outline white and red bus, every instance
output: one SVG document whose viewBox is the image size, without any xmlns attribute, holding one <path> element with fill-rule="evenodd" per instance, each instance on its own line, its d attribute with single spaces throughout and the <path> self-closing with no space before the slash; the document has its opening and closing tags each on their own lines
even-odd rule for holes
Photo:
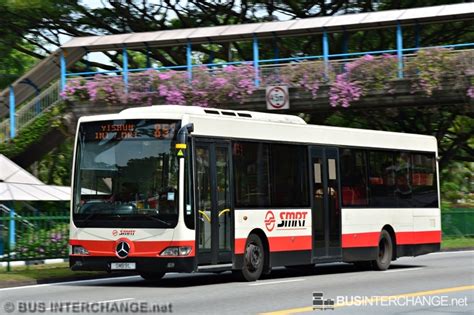
<svg viewBox="0 0 474 315">
<path fill-rule="evenodd" d="M 70 265 L 73 270 L 133 271 L 146 279 L 159 279 L 167 272 L 185 272 L 239 270 L 247 281 L 255 280 L 277 266 L 307 266 L 329 262 L 351 262 L 384 271 L 397 257 L 421 255 L 439 250 L 441 238 L 439 188 L 436 139 L 431 136 L 309 125 L 297 116 L 168 105 L 126 109 L 117 114 L 83 117 L 79 120 L 75 148 L 70 230 Z"/>
</svg>

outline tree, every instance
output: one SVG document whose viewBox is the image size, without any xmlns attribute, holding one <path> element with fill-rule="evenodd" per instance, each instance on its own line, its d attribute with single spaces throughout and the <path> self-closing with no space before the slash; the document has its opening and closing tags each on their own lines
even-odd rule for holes
<svg viewBox="0 0 474 315">
<path fill-rule="evenodd" d="M 324 0 L 312 1 L 271 0 L 259 1 L 252 0 L 230 1 L 200 1 L 196 0 L 180 1 L 163 0 L 158 2 L 137 0 L 104 0 L 101 7 L 90 8 L 81 1 L 73 0 L 64 1 L 52 0 L 0 0 L 1 29 L 6 30 L 5 35 L 0 36 L 0 44 L 39 58 L 50 53 L 60 45 L 61 38 L 68 36 L 90 36 L 102 34 L 115 34 L 197 27 L 249 23 L 279 19 L 291 19 L 324 16 L 345 13 L 368 12 L 379 10 L 406 8 L 453 3 L 453 1 L 436 1 L 432 0 L 416 1 L 409 0 L 362 1 L 342 0 L 329 2 Z M 422 29 L 425 40 L 424 44 L 437 45 L 447 42 L 461 41 L 467 37 L 473 39 L 474 29 L 472 24 L 462 22 L 431 26 Z M 250 57 L 251 51 L 248 41 L 230 44 L 196 45 L 192 48 L 205 60 L 213 56 L 222 60 L 237 59 L 241 60 Z M 358 32 L 351 35 L 351 46 L 356 50 L 385 49 L 395 43 L 393 30 L 378 30 L 371 32 Z M 314 36 L 280 39 L 279 44 L 282 56 L 288 56 L 297 51 L 307 54 L 313 54 L 321 51 L 320 40 L 315 40 Z M 151 49 L 151 56 L 160 64 L 168 66 L 186 63 L 184 46 Z M 331 47 L 342 47 L 342 34 L 331 34 Z M 269 40 L 261 42 L 263 55 L 272 53 L 273 42 Z M 120 64 L 120 53 L 106 53 L 113 63 Z M 414 42 L 414 30 L 407 30 L 405 36 L 406 42 Z M 91 63 L 91 65 L 107 69 L 114 68 L 109 65 Z M 32 47 L 21 47 L 22 40 L 32 44 Z M 130 58 L 131 66 L 134 66 L 134 59 Z"/>
<path fill-rule="evenodd" d="M 13 82 L 29 69 L 36 63 L 37 59 L 29 55 L 9 47 L 0 44 L 0 90 L 6 88 L 9 84 Z M 33 48 L 31 44 L 23 43 L 22 47 L 26 47 L 30 46 L 29 49 Z"/>
<path fill-rule="evenodd" d="M 102 6 L 91 8 L 81 0 L 0 0 L 0 29 L 5 30 L 0 36 L 0 59 L 5 59 L 0 70 L 17 75 L 29 66 L 32 59 L 21 59 L 27 56 L 39 60 L 59 47 L 62 41 L 69 36 L 91 36 L 103 34 L 114 34 L 248 23 L 281 19 L 298 19 L 347 13 L 367 12 L 447 4 L 465 1 L 437 0 L 393 0 L 371 1 L 338 0 L 334 1 L 252 0 L 209 1 L 189 0 L 185 1 L 169 0 L 154 1 L 140 0 L 101 0 Z M 345 113 L 332 116 L 326 123 L 348 125 L 355 121 L 358 127 L 432 134 L 439 138 L 442 157 L 441 165 L 446 166 L 451 159 L 467 160 L 473 157 L 472 130 L 472 110 L 467 112 L 454 106 L 449 108 L 439 108 L 429 112 L 415 108 L 391 110 L 387 112 L 351 112 L 352 118 Z M 407 46 L 414 46 L 416 31 L 421 33 L 421 46 L 474 41 L 474 24 L 470 21 L 428 25 L 418 28 L 404 28 L 404 41 Z M 262 58 L 271 58 L 274 44 L 278 45 L 281 56 L 290 56 L 296 53 L 314 55 L 321 52 L 321 41 L 318 35 L 260 41 Z M 200 62 L 208 62 L 212 57 L 222 60 L 245 60 L 251 58 L 252 50 L 249 42 L 196 44 L 192 48 Z M 350 33 L 349 51 L 364 51 L 395 48 L 395 30 L 378 29 Z M 151 48 L 150 53 L 155 63 L 167 66 L 186 64 L 185 46 Z M 105 52 L 113 64 L 90 62 L 89 66 L 115 70 L 121 63 L 121 54 Z M 342 51 L 342 35 L 338 33 L 329 35 L 331 49 Z M 143 54 L 131 53 L 129 59 L 131 67 L 143 66 Z M 84 62 L 76 64 L 77 69 L 85 66 Z M 8 84 L 8 80 L 0 84 Z"/>
</svg>

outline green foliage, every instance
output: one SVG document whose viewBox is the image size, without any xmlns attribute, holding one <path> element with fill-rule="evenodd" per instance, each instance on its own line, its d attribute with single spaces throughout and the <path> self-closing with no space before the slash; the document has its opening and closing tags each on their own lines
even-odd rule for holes
<svg viewBox="0 0 474 315">
<path fill-rule="evenodd" d="M 74 138 L 70 137 L 63 143 L 42 158 L 35 167 L 37 170 L 38 178 L 43 182 L 50 185 L 69 186 L 70 183 L 73 153 Z M 64 205 L 58 205 L 58 202 L 53 202 L 38 209 L 49 209 L 57 207 L 64 207 Z"/>
<path fill-rule="evenodd" d="M 346 64 L 346 68 L 350 80 L 358 83 L 362 89 L 363 94 L 366 94 L 372 91 L 388 90 L 391 86 L 392 81 L 397 77 L 397 60 L 395 56 L 386 54 L 380 57 L 376 57 L 369 55 L 357 59 L 350 63 Z"/>
<path fill-rule="evenodd" d="M 15 253 L 14 260 L 25 259 L 59 258 L 68 256 L 68 241 L 69 223 L 58 223 L 57 219 L 51 219 L 51 221 L 38 221 L 34 223 L 47 223 L 51 227 L 38 228 L 36 227 L 25 230 L 18 234 L 17 240 L 14 251 Z"/>
<path fill-rule="evenodd" d="M 453 67 L 453 61 L 450 57 L 450 49 L 436 48 L 434 49 L 425 49 L 418 51 L 416 55 L 407 66 L 407 72 L 410 76 L 415 78 L 414 80 L 413 87 L 417 90 L 424 92 L 427 96 L 431 96 L 434 90 L 442 89 L 441 85 L 443 76 L 449 73 Z"/>
<path fill-rule="evenodd" d="M 443 200 L 453 204 L 461 203 L 466 204 L 474 204 L 474 162 L 453 162 L 449 167 L 441 171 L 441 192 Z"/>
<path fill-rule="evenodd" d="M 21 75 L 35 64 L 37 60 L 35 58 L 17 50 L 13 50 L 11 46 L 0 45 L 0 56 L 3 56 L 0 59 L 0 89 L 4 89 L 11 83 L 21 76 Z M 24 43 L 21 45 L 30 49 L 33 49 L 33 45 Z"/>
<path fill-rule="evenodd" d="M 61 103 L 44 112 L 26 127 L 21 129 L 15 138 L 7 142 L 0 143 L 0 153 L 9 158 L 13 158 L 21 153 L 34 143 L 39 141 L 48 131 L 61 126 L 60 116 L 66 110 L 66 103 Z"/>
</svg>

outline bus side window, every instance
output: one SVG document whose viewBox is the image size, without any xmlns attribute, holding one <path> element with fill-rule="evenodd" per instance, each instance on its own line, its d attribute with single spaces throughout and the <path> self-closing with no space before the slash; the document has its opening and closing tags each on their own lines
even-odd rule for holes
<svg viewBox="0 0 474 315">
<path fill-rule="evenodd" d="M 347 206 L 358 205 L 368 205 L 367 190 L 367 166 L 365 152 L 361 150 L 349 149 L 343 149 L 341 155 L 341 171 L 342 195 L 343 205 Z"/>
</svg>

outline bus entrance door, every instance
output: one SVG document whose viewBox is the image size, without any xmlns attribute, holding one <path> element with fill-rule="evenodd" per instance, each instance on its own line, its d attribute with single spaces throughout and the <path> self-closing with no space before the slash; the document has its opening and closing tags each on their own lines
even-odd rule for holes
<svg viewBox="0 0 474 315">
<path fill-rule="evenodd" d="M 197 213 L 196 236 L 196 245 L 199 264 L 212 264 L 227 263 L 232 261 L 231 250 L 231 224 L 232 220 L 230 184 L 230 161 L 229 144 L 225 142 L 208 141 L 196 141 L 194 155 L 195 164 L 194 168 L 195 188 L 195 196 Z"/>
<path fill-rule="evenodd" d="M 314 147 L 311 150 L 312 188 L 313 193 L 312 212 L 313 240 L 313 254 L 313 262 L 337 260 L 342 254 L 341 243 L 341 211 L 338 160 L 338 152 L 337 148 Z"/>
</svg>

